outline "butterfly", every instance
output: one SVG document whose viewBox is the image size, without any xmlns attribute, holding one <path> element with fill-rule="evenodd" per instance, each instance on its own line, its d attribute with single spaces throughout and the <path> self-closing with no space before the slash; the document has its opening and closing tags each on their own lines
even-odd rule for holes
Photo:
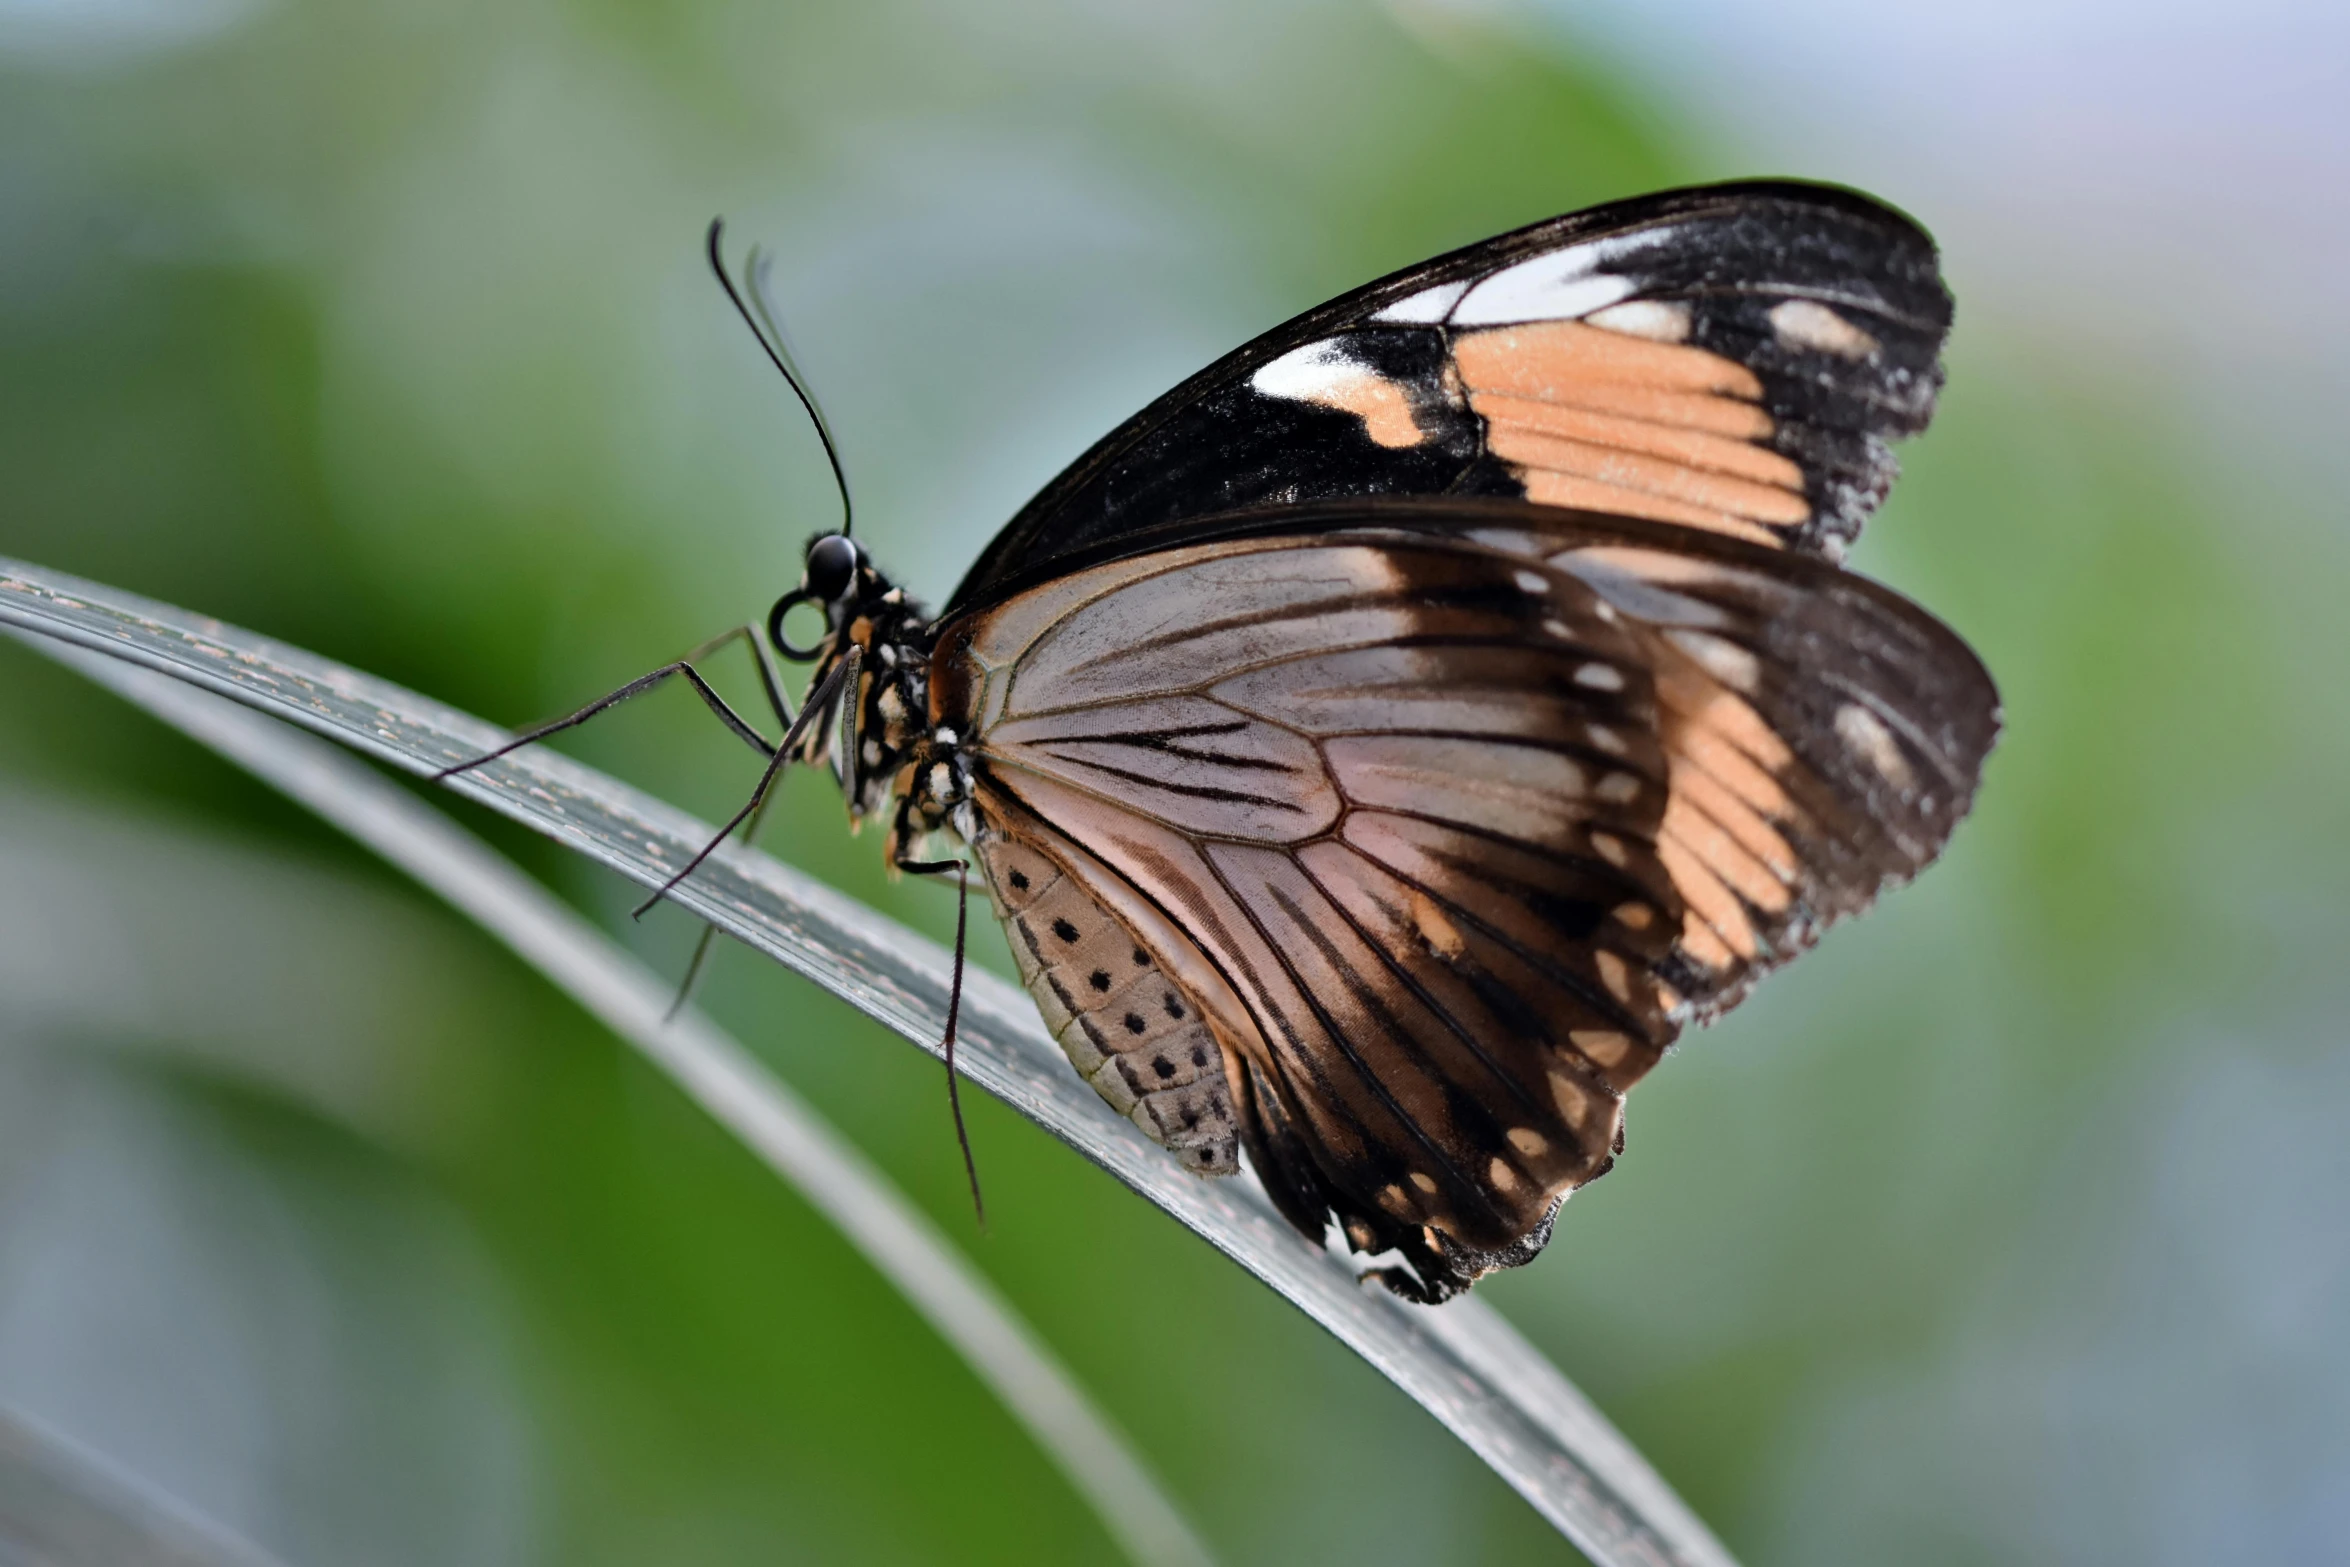
<svg viewBox="0 0 2350 1567">
<path fill-rule="evenodd" d="M 1719 1017 L 1771 969 L 1935 859 L 1970 804 L 2001 719 L 1994 683 L 1964 641 L 1923 610 L 1839 563 L 1896 474 L 1888 443 L 1928 423 L 1952 311 L 1931 239 L 1906 217 L 1856 192 L 1792 182 L 1749 182 L 1660 193 L 1538 223 L 1388 276 L 1283 324 L 1183 383 L 1099 441 L 1010 520 L 936 615 L 896 587 L 844 527 L 809 541 L 802 583 L 777 602 L 764 630 L 775 652 L 815 667 L 796 716 L 761 658 L 785 740 L 772 746 L 682 660 L 513 743 L 521 745 L 678 674 L 769 763 L 743 824 L 790 761 L 831 767 L 854 819 L 885 818 L 900 869 L 982 879 L 1029 991 L 1076 1072 L 1187 1168 L 1214 1178 L 1250 1165 L 1281 1212 L 1315 1243 L 1333 1224 L 1397 1294 L 1434 1303 L 1542 1251 L 1562 1201 L 1623 1151 L 1623 1097 L 1686 1027 Z M 838 452 L 763 305 L 760 336 Z M 786 616 L 820 611 L 817 640 L 792 642 Z"/>
</svg>

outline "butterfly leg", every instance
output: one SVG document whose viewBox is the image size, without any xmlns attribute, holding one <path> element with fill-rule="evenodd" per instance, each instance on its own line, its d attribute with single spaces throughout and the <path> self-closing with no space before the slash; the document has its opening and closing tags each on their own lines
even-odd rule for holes
<svg viewBox="0 0 2350 1567">
<path fill-rule="evenodd" d="M 718 846 L 760 808 L 779 774 L 812 725 L 811 721 L 829 712 L 845 687 L 853 693 L 861 663 L 861 654 L 854 649 L 813 690 L 779 745 L 765 749 L 770 760 L 750 800 L 674 875 L 632 911 L 632 918 L 640 918 L 699 867 Z"/>
<path fill-rule="evenodd" d="M 745 624 L 717 635 L 688 652 L 681 662 L 697 663 L 739 639 L 749 648 L 764 695 L 781 728 L 788 730 L 795 715 L 788 697 L 783 688 L 773 654 L 754 626 Z"/>
<path fill-rule="evenodd" d="M 710 640 L 687 655 L 687 663 L 705 657 L 739 636 L 751 650 L 764 693 L 783 731 L 790 731 L 795 716 L 768 648 L 751 626 L 741 626 Z M 718 928 L 705 922 L 664 1021 L 673 1020 L 687 1005 L 708 961 Z M 743 842 L 753 844 L 775 795 L 772 790 L 764 792 L 744 829 Z"/>
<path fill-rule="evenodd" d="M 893 862 L 897 869 L 910 874 L 937 875 L 952 870 L 957 876 L 958 910 L 950 989 L 942 1050 L 946 1068 L 950 1108 L 979 1224 L 984 1230 L 985 1212 L 975 1162 L 960 1104 L 958 1079 L 955 1070 L 955 1049 L 966 954 L 969 863 L 965 860 L 912 861 L 900 858 Z"/>
<path fill-rule="evenodd" d="M 737 627 L 690 651 L 686 656 L 639 677 L 567 715 L 530 729 L 491 751 L 433 774 L 436 783 L 479 767 L 524 746 L 582 724 L 605 711 L 676 676 L 683 676 L 727 729 L 763 756 L 773 756 L 775 749 L 718 694 L 694 665 L 737 636 L 749 639 L 755 653 L 764 653 L 751 627 Z M 758 668 L 766 694 L 780 721 L 788 726 L 792 716 L 770 664 L 761 655 Z"/>
<path fill-rule="evenodd" d="M 712 688 L 695 665 L 739 637 L 750 647 L 764 696 L 788 737 L 795 717 L 771 658 L 753 626 L 737 626 L 695 647 L 679 659 L 634 680 L 562 718 L 532 728 L 498 748 L 434 774 L 434 783 L 464 773 L 531 743 L 582 724 L 606 710 L 673 677 L 683 676 L 713 713 L 736 735 L 772 762 L 783 748 L 773 747 Z M 674 1018 L 684 1007 L 706 963 L 716 928 L 705 925 L 678 991 L 664 1019 Z M 754 836 L 771 794 L 763 780 L 748 834 Z"/>
</svg>

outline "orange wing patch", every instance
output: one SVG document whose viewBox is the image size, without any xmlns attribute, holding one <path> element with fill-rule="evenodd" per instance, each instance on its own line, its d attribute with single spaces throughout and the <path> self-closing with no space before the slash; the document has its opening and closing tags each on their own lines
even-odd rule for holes
<svg viewBox="0 0 2350 1567">
<path fill-rule="evenodd" d="M 1405 389 L 1394 381 L 1368 370 L 1357 375 L 1333 381 L 1310 400 L 1361 418 L 1369 438 L 1382 447 L 1396 449 L 1417 445 L 1425 437 L 1415 418 Z"/>
<path fill-rule="evenodd" d="M 1472 409 L 1486 421 L 1488 451 L 1518 468 L 1530 500 L 1588 509 L 1699 527 L 1776 547 L 1813 516 L 1799 465 L 1763 444 L 1775 432 L 1758 377 L 1744 365 L 1698 348 L 1650 340 L 1573 321 L 1548 321 L 1465 333 L 1454 341 L 1454 360 Z"/>
<path fill-rule="evenodd" d="M 1714 975 L 1766 956 L 1767 928 L 1791 908 L 1801 870 L 1796 851 L 1779 828 L 1796 812 L 1779 778 L 1794 760 L 1784 744 L 1747 703 L 1692 666 L 1658 671 L 1657 691 L 1668 770 L 1668 799 L 1657 842 L 1658 856 L 1685 903 L 1682 951 Z"/>
<path fill-rule="evenodd" d="M 1398 449 L 1419 445 L 1427 436 L 1415 417 L 1407 389 L 1394 379 L 1353 358 L 1336 341 L 1326 340 L 1295 350 L 1267 364 L 1252 377 L 1251 385 L 1263 395 L 1315 404 L 1359 417 L 1369 438 L 1381 448 Z"/>
</svg>

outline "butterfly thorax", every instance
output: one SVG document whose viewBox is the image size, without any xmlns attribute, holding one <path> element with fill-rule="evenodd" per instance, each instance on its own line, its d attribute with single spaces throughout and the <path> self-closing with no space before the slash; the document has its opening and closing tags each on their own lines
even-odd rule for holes
<svg viewBox="0 0 2350 1567">
<path fill-rule="evenodd" d="M 829 634 L 810 689 L 819 688 L 852 654 L 856 656 L 855 689 L 841 693 L 839 719 L 811 733 L 807 760 L 829 760 L 841 781 L 853 824 L 885 813 L 895 799 L 897 809 L 889 853 L 898 861 L 926 860 L 925 841 L 943 828 L 968 828 L 957 819 L 969 800 L 969 766 L 958 731 L 938 721 L 931 704 L 930 667 L 936 631 L 925 609 L 862 557 L 849 589 L 827 606 Z"/>
</svg>

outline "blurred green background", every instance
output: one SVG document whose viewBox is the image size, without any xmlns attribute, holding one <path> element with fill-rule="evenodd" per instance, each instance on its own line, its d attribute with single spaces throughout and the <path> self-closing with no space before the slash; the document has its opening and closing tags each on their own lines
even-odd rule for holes
<svg viewBox="0 0 2350 1567">
<path fill-rule="evenodd" d="M 944 4 L 765 6 L 725 0 L 0 0 L 0 549 L 259 628 L 509 723 L 556 712 L 764 609 L 833 509 L 817 446 L 704 273 L 697 243 L 713 212 L 776 252 L 775 288 L 842 441 L 871 548 L 934 602 L 1025 495 L 1132 408 L 1258 329 L 1393 266 L 1554 212 L 1687 180 L 1769 172 L 1866 180 L 1942 236 L 1961 309 L 1943 412 L 1856 559 L 1972 638 L 2007 693 L 2009 733 L 1946 863 L 1684 1046 L 1634 1098 L 1619 1171 L 1569 1205 L 1541 1262 L 1482 1288 L 1599 1401 L 1742 1557 L 1757 1563 L 2339 1561 L 2350 1548 L 2350 977 L 2339 408 L 2340 291 L 2293 293 L 2321 226 L 2213 222 L 2268 188 L 2289 217 L 2340 184 L 2338 121 L 2280 165 L 2173 158 L 2263 113 L 2197 35 L 2113 6 L 1987 47 L 1872 34 L 1830 0 L 1729 29 L 1718 6 Z M 1016 1425 L 832 1232 L 636 1059 L 452 915 L 264 789 L 30 654 L 0 646 L 0 1397 L 297 1563 L 1100 1562 L 1112 1545 Z M 1232 1562 L 1556 1562 L 1574 1554 L 1416 1406 L 1189 1235 L 992 1102 L 972 1111 L 992 1227 L 973 1234 L 934 1064 L 741 950 L 721 949 L 706 1003 L 916 1194 L 1064 1354 Z M 574 753 L 711 816 L 732 808 L 756 769 L 682 693 L 641 702 L 568 742 Z M 941 937 L 952 906 L 932 889 L 887 886 L 826 778 L 799 777 L 766 839 L 772 849 Z M 629 889 L 476 813 L 466 818 L 672 973 L 694 934 L 674 911 L 628 925 Z M 2065 60 L 2115 57 L 2099 27 L 2200 83 L 2143 144 L 2064 76 Z"/>
</svg>

